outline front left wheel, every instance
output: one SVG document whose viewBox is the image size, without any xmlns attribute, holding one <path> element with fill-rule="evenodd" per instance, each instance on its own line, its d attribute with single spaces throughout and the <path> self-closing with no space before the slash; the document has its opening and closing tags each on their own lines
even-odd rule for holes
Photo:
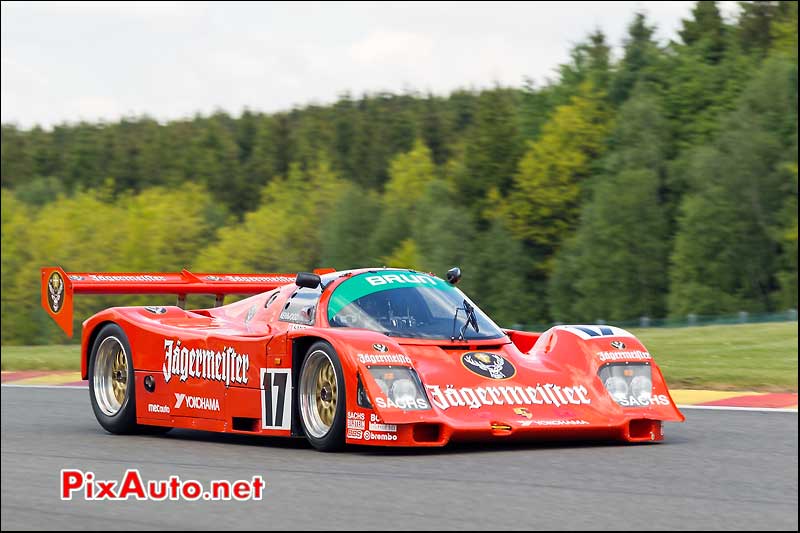
<svg viewBox="0 0 800 533">
<path fill-rule="evenodd" d="M 316 448 L 322 451 L 335 451 L 344 447 L 344 440 L 346 408 L 344 379 L 342 367 L 336 352 L 329 343 L 320 341 L 311 346 L 301 368 L 299 383 L 298 398 L 301 424 L 308 441 Z"/>
</svg>

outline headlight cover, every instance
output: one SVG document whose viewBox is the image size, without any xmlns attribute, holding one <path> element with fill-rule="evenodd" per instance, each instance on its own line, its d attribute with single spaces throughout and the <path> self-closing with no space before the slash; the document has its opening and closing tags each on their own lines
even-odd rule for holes
<svg viewBox="0 0 800 533">
<path fill-rule="evenodd" d="M 652 392 L 652 370 L 650 364 L 641 362 L 631 363 L 621 362 L 623 363 L 610 363 L 603 366 L 598 373 L 600 379 L 611 396 L 618 404 L 624 407 L 648 407 L 653 403 Z"/>
<path fill-rule="evenodd" d="M 398 408 L 408 410 L 423 410 L 430 409 L 430 404 L 421 382 L 413 368 L 404 367 L 373 366 L 369 368 L 369 372 L 386 397 L 375 398 L 376 407 L 387 408 Z"/>
</svg>

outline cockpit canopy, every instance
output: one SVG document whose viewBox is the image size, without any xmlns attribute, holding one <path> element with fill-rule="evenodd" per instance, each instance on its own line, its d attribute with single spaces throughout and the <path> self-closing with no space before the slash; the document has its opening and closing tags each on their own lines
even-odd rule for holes
<svg viewBox="0 0 800 533">
<path fill-rule="evenodd" d="M 397 337 L 433 339 L 444 339 L 459 338 L 463 329 L 463 340 L 476 340 L 500 338 L 505 334 L 459 290 L 443 280 L 427 274 L 404 270 L 382 270 L 356 274 L 336 287 L 328 304 L 328 320 L 331 327 L 349 327 L 366 329 Z M 478 331 L 472 326 L 463 327 L 469 314 L 464 310 L 466 300 L 468 309 L 473 308 Z M 454 327 L 454 318 L 459 310 Z"/>
</svg>

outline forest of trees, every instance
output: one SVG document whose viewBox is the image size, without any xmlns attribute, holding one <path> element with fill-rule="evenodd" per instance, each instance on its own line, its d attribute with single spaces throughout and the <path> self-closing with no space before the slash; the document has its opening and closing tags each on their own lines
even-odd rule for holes
<svg viewBox="0 0 800 533">
<path fill-rule="evenodd" d="M 311 105 L 271 115 L 247 109 L 237 118 L 223 112 L 163 123 L 148 117 L 133 117 L 110 123 L 61 124 L 48 129 L 2 125 L 2 344 L 63 343 L 63 336 L 40 308 L 39 267 L 58 264 L 71 271 L 201 271 L 263 272 L 390 265 L 443 273 L 454 264 L 463 268 L 463 289 L 500 324 L 607 321 L 735 312 L 766 312 L 797 307 L 798 167 L 797 2 L 745 2 L 735 21 L 724 20 L 715 2 L 701 1 L 668 44 L 656 41 L 653 24 L 641 13 L 632 19 L 618 55 L 600 29 L 582 39 L 548 83 L 452 92 L 448 97 L 412 93 L 343 95 L 332 106 Z M 91 297 L 77 301 L 76 321 L 105 306 L 153 302 L 153 297 Z"/>
</svg>

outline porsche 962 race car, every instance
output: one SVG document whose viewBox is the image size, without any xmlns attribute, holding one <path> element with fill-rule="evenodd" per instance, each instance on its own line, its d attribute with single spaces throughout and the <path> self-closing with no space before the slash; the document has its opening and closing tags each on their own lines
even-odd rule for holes
<svg viewBox="0 0 800 533">
<path fill-rule="evenodd" d="M 618 439 L 631 442 L 662 441 L 662 422 L 685 420 L 670 396 L 664 378 L 647 349 L 628 331 L 608 325 L 558 325 L 541 334 L 500 328 L 455 286 L 462 273 L 454 267 L 444 279 L 418 271 L 381 268 L 289 274 L 95 273 L 67 273 L 57 267 L 42 268 L 42 306 L 69 336 L 73 333 L 73 294 L 177 294 L 178 306 L 115 307 L 103 310 L 82 323 L 81 374 L 89 382 L 91 406 L 100 425 L 111 433 L 156 432 L 177 428 L 266 436 L 305 437 L 317 450 L 335 450 L 347 444 L 394 446 L 442 446 L 454 440 L 500 440 L 553 438 Z M 190 310 L 184 309 L 187 294 L 216 294 L 216 308 Z M 255 295 L 228 305 L 221 305 L 228 294 Z"/>
</svg>

